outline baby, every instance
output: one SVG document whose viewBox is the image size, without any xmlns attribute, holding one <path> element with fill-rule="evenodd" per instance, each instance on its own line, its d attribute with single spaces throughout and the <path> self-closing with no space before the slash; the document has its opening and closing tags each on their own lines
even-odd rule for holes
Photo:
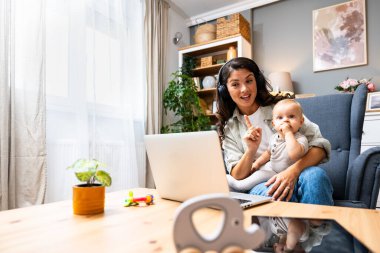
<svg viewBox="0 0 380 253">
<path fill-rule="evenodd" d="M 269 149 L 264 152 L 258 159 L 253 162 L 251 169 L 252 174 L 246 178 L 241 180 L 236 179 L 230 175 L 227 175 L 228 182 L 231 190 L 243 192 L 251 189 L 256 185 L 269 179 L 276 174 L 286 169 L 304 155 L 308 150 L 308 142 L 306 137 L 298 132 L 304 121 L 303 113 L 301 105 L 293 99 L 285 99 L 280 101 L 274 106 L 273 111 L 272 125 L 277 132 L 271 136 L 269 144 Z"/>
<path fill-rule="evenodd" d="M 321 244 L 324 236 L 330 233 L 332 225 L 330 221 L 326 220 L 307 219 L 272 217 L 256 217 L 252 220 L 259 225 L 265 231 L 266 237 L 265 244 L 264 242 L 265 247 L 273 247 L 274 252 L 310 252 L 312 248 Z"/>
</svg>

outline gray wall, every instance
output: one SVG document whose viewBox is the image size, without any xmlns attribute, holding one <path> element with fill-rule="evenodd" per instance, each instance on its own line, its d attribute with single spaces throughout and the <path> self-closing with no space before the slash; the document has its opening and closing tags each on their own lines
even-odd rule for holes
<svg viewBox="0 0 380 253">
<path fill-rule="evenodd" d="M 287 71 L 291 72 L 294 87 L 296 93 L 314 93 L 318 95 L 337 93 L 333 88 L 347 77 L 356 79 L 367 78 L 371 78 L 377 87 L 376 90 L 380 91 L 380 17 L 379 13 L 380 7 L 380 0 L 366 0 L 367 32 L 367 65 L 317 72 L 313 72 L 312 21 L 312 11 L 321 8 L 340 3 L 347 2 L 347 0 L 285 0 L 258 8 L 252 10 L 253 16 L 253 38 L 252 42 L 253 50 L 253 58 L 263 71 L 265 76 L 274 71 Z"/>
</svg>

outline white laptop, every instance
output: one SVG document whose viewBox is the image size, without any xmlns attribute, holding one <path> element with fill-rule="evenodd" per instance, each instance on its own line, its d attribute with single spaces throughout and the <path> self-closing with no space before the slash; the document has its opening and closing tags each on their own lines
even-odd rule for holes
<svg viewBox="0 0 380 253">
<path fill-rule="evenodd" d="M 215 131 L 205 131 L 201 132 L 195 132 L 168 134 L 146 135 L 144 138 L 149 161 L 156 186 L 159 195 L 163 198 L 182 202 L 188 199 L 202 194 L 219 193 L 223 193 L 239 200 L 243 208 L 245 208 L 270 201 L 271 197 L 232 192 L 229 191 L 223 159 L 218 136 Z"/>
</svg>

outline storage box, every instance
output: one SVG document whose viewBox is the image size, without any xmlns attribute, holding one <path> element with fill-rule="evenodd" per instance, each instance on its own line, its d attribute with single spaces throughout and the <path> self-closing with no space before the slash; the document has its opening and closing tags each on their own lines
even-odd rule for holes
<svg viewBox="0 0 380 253">
<path fill-rule="evenodd" d="M 251 41 L 250 30 L 250 25 L 248 21 L 239 13 L 235 13 L 225 17 L 219 18 L 217 20 L 216 38 L 219 39 L 234 35 L 241 34 L 244 38 L 250 42 Z"/>
<path fill-rule="evenodd" d="M 212 56 L 208 56 L 206 57 L 202 57 L 201 60 L 201 67 L 205 67 L 213 65 L 212 64 Z"/>
</svg>

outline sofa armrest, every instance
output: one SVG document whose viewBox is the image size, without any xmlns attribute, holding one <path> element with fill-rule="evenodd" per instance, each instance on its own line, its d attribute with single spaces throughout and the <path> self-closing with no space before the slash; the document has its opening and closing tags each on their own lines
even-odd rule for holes
<svg viewBox="0 0 380 253">
<path fill-rule="evenodd" d="M 379 192 L 380 182 L 380 147 L 375 147 L 365 151 L 356 158 L 348 170 L 347 176 L 346 187 L 345 191 L 346 199 L 358 201 L 361 201 L 367 205 L 370 209 L 375 209 Z"/>
</svg>

